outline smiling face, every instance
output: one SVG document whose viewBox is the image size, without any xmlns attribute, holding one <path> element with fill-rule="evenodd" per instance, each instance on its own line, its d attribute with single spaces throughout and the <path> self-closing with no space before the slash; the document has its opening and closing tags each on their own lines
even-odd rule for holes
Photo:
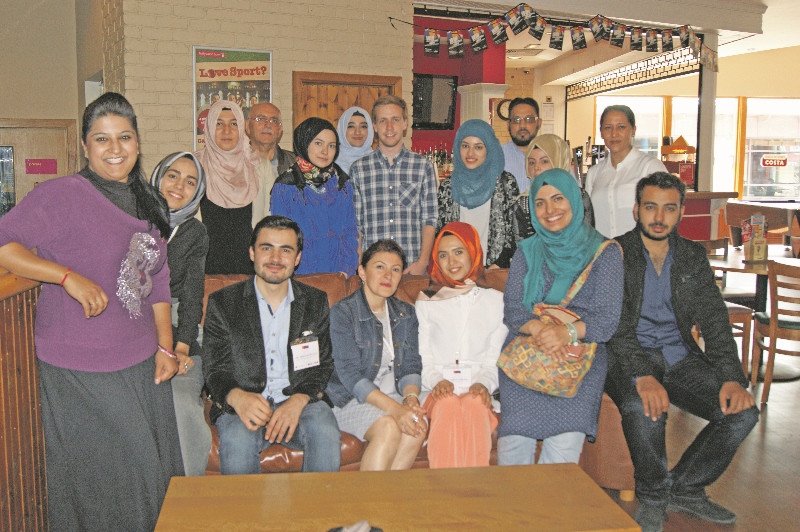
<svg viewBox="0 0 800 532">
<path fill-rule="evenodd" d="M 239 139 L 239 134 L 238 123 L 236 118 L 232 111 L 228 110 L 224 110 L 220 112 L 214 131 L 215 141 L 218 147 L 225 151 L 231 151 L 238 145 Z"/>
<path fill-rule="evenodd" d="M 551 185 L 543 185 L 537 194 L 535 200 L 535 214 L 537 219 L 543 228 L 551 232 L 555 232 L 563 230 L 569 225 L 572 219 L 572 211 L 570 203 L 564 195 L 558 189 Z"/>
<path fill-rule="evenodd" d="M 364 284 L 365 295 L 372 308 L 382 306 L 382 301 L 393 295 L 396 291 L 402 276 L 403 266 L 401 258 L 395 253 L 382 251 L 374 254 L 365 267 L 360 265 L 357 272 Z"/>
<path fill-rule="evenodd" d="M 375 110 L 375 121 L 374 126 L 378 141 L 380 146 L 391 149 L 397 147 L 402 141 L 404 133 L 408 126 L 408 120 L 403 118 L 402 108 L 398 105 L 394 104 L 380 105 Z"/>
<path fill-rule="evenodd" d="M 662 241 L 668 238 L 671 233 L 676 230 L 684 211 L 684 207 L 680 205 L 681 200 L 680 193 L 677 189 L 662 189 L 656 186 L 644 186 L 641 197 L 641 203 L 634 206 L 634 217 L 637 222 L 637 226 L 644 237 L 656 241 Z"/>
<path fill-rule="evenodd" d="M 459 147 L 461 158 L 467 168 L 471 170 L 479 167 L 485 162 L 487 155 L 486 147 L 481 139 L 477 137 L 472 136 L 464 138 Z"/>
<path fill-rule="evenodd" d="M 255 246 L 250 248 L 250 258 L 253 262 L 256 276 L 265 283 L 275 285 L 284 283 L 291 277 L 301 258 L 302 252 L 298 251 L 297 235 L 293 230 L 278 228 L 262 228 L 256 238 Z"/>
<path fill-rule="evenodd" d="M 197 186 L 198 179 L 197 174 L 197 168 L 192 160 L 185 157 L 181 157 L 172 164 L 164 175 L 161 181 L 160 188 L 162 195 L 166 198 L 169 208 L 174 211 L 180 209 L 190 202 L 194 196 Z"/>
<path fill-rule="evenodd" d="M 312 141 L 308 147 L 309 162 L 320 168 L 326 168 L 334 161 L 336 154 L 336 136 L 333 131 L 326 129 L 320 132 Z"/>
<path fill-rule="evenodd" d="M 631 150 L 636 128 L 632 126 L 624 113 L 619 111 L 609 111 L 601 124 L 601 136 L 606 147 L 613 156 L 619 156 L 623 159 Z"/>
<path fill-rule="evenodd" d="M 368 125 L 364 116 L 353 115 L 348 122 L 346 133 L 346 139 L 352 147 L 362 147 L 366 141 L 369 133 Z"/>
<path fill-rule="evenodd" d="M 139 149 L 137 136 L 132 124 L 128 119 L 117 115 L 109 114 L 96 119 L 86 136 L 86 141 L 81 143 L 89 163 L 89 168 L 105 180 L 116 181 L 125 183 L 138 158 Z"/>
<path fill-rule="evenodd" d="M 436 258 L 437 263 L 444 274 L 449 278 L 455 281 L 461 281 L 467 277 L 472 266 L 472 260 L 466 247 L 462 241 L 453 234 L 442 237 L 439 243 Z"/>
<path fill-rule="evenodd" d="M 527 163 L 527 170 L 529 178 L 533 179 L 534 178 L 546 170 L 553 169 L 554 167 L 547 153 L 543 150 L 539 148 L 534 148 L 528 156 Z"/>
</svg>

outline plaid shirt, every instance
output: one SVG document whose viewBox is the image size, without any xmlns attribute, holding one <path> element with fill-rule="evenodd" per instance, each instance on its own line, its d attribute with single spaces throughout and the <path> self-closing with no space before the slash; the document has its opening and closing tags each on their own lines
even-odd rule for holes
<svg viewBox="0 0 800 532">
<path fill-rule="evenodd" d="M 354 190 L 354 199 L 356 215 L 364 249 L 378 240 L 389 239 L 396 241 L 405 251 L 409 264 L 418 260 L 421 251 L 422 231 L 423 226 L 436 226 L 437 212 L 437 180 L 433 165 L 425 158 L 410 151 L 403 147 L 394 160 L 394 164 L 390 165 L 386 156 L 379 149 L 352 164 L 350 171 L 351 180 Z"/>
</svg>

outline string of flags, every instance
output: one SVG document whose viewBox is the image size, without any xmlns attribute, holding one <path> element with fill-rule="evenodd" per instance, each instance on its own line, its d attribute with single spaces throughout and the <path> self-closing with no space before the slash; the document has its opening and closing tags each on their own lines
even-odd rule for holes
<svg viewBox="0 0 800 532">
<path fill-rule="evenodd" d="M 551 26 L 549 47 L 560 51 L 568 34 L 574 50 L 586 49 L 587 43 L 584 31 L 588 27 L 596 43 L 602 40 L 608 41 L 611 46 L 622 48 L 625 40 L 626 34 L 630 35 L 630 50 L 635 51 L 658 52 L 660 47 L 662 52 L 672 51 L 674 47 L 673 38 L 679 38 L 681 48 L 690 48 L 692 53 L 701 64 L 714 71 L 718 72 L 718 53 L 705 45 L 690 26 L 685 25 L 671 29 L 652 29 L 628 26 L 599 14 L 584 23 L 552 24 L 527 4 L 521 4 L 487 24 L 459 30 L 444 30 L 433 28 L 424 28 L 424 50 L 426 55 L 439 56 L 442 35 L 446 36 L 448 48 L 448 58 L 464 58 L 464 35 L 468 35 L 473 53 L 480 53 L 488 49 L 487 30 L 495 45 L 501 45 L 508 40 L 508 28 L 516 35 L 526 30 L 536 40 L 542 41 L 547 26 Z"/>
</svg>

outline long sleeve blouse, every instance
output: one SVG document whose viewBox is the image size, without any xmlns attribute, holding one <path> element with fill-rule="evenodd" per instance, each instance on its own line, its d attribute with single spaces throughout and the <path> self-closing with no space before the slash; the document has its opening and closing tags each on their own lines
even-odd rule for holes
<svg viewBox="0 0 800 532">
<path fill-rule="evenodd" d="M 168 262 L 170 270 L 170 290 L 174 306 L 177 302 L 177 323 L 174 332 L 174 342 L 181 342 L 191 346 L 197 340 L 199 324 L 202 318 L 204 287 L 205 260 L 208 249 L 208 238 L 205 226 L 197 219 L 191 218 L 181 224 L 168 244 Z"/>
</svg>

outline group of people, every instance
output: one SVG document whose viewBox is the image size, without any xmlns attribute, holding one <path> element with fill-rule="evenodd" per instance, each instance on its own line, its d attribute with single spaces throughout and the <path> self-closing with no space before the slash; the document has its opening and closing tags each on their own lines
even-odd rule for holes
<svg viewBox="0 0 800 532">
<path fill-rule="evenodd" d="M 342 430 L 365 442 L 361 470 L 408 469 L 427 438 L 430 467 L 488 466 L 493 432 L 497 429 L 499 465 L 534 464 L 537 441 L 543 441 L 538 463 L 578 462 L 585 439 L 594 440 L 603 390 L 618 404 L 636 472 L 637 520 L 645 531 L 660 530 L 666 509 L 688 511 L 715 522 L 734 522 L 735 514 L 707 499 L 704 489 L 722 474 L 759 417 L 740 365 L 723 303 L 702 247 L 677 235 L 686 186 L 633 146 L 636 119 L 626 106 L 607 107 L 599 120 L 609 156 L 590 171 L 586 193 L 571 174 L 569 144 L 554 135 L 536 135 L 541 124 L 535 99 L 512 100 L 508 127 L 512 140 L 501 146 L 489 124 L 466 120 L 456 133 L 455 172 L 438 187 L 432 164 L 402 144 L 408 121 L 405 101 L 391 95 L 378 99 L 371 110 L 347 109 L 336 127 L 321 118 L 307 118 L 293 131 L 293 154 L 277 146 L 283 132 L 280 111 L 269 102 L 254 104 L 246 120 L 234 102 L 218 101 L 210 107 L 203 150 L 170 154 L 156 166 L 148 183 L 141 171 L 136 113 L 122 95 L 108 92 L 86 107 L 81 140 L 89 164 L 77 174 L 43 183 L 0 220 L 0 267 L 43 283 L 35 330 L 46 442 L 50 525 L 55 530 L 153 529 L 170 477 L 205 473 L 211 440 L 200 397 L 204 386 L 212 402 L 210 417 L 218 431 L 222 474 L 259 473 L 261 450 L 276 442 L 303 451 L 303 471 L 339 471 Z M 556 397 L 525 387 L 496 367 L 501 350 L 522 336 L 555 361 L 568 360 L 573 343 L 593 344 L 595 360 L 573 397 Z M 663 431 L 670 403 L 710 421 L 674 468 L 668 471 Z M 293 278 L 293 274 L 339 271 L 361 278 L 361 288 L 329 308 L 326 294 Z M 202 330 L 203 283 L 206 272 L 256 274 L 210 295 Z M 412 306 L 395 296 L 404 273 L 429 273 L 431 281 Z M 545 307 L 560 307 L 577 317 L 569 324 L 541 320 Z M 510 267 L 504 293 L 490 287 L 486 272 Z M 690 332 L 697 322 L 706 346 L 701 350 Z"/>
</svg>

